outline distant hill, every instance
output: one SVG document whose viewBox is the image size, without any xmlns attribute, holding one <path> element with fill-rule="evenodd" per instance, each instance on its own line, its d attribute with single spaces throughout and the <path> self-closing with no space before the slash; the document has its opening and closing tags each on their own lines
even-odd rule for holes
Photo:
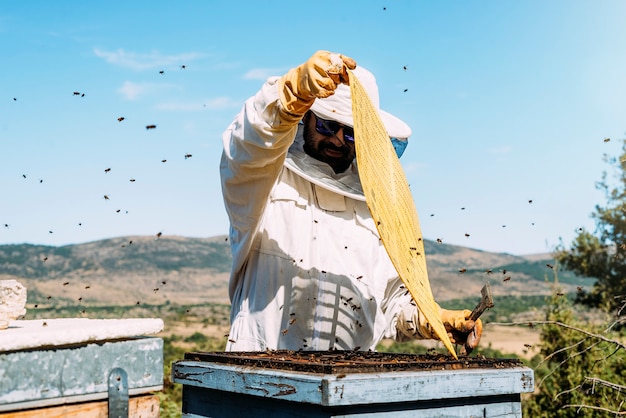
<svg viewBox="0 0 626 418">
<path fill-rule="evenodd" d="M 60 247 L 25 244 L 0 246 L 0 279 L 17 279 L 28 288 L 28 303 L 42 305 L 130 305 L 138 303 L 162 304 L 167 303 L 187 304 L 208 302 L 228 303 L 227 288 L 231 261 L 230 246 L 225 236 L 200 239 L 172 236 L 122 237 Z M 491 285 L 494 295 L 527 295 L 548 294 L 554 277 L 554 262 L 550 254 L 540 254 L 527 257 L 488 252 L 425 240 L 425 247 L 429 276 L 435 299 L 441 301 L 470 297 L 480 298 L 480 289 L 487 280 Z M 568 291 L 575 291 L 578 286 L 586 288 L 594 282 L 590 279 L 578 277 L 568 272 L 558 271 L 558 278 Z"/>
</svg>

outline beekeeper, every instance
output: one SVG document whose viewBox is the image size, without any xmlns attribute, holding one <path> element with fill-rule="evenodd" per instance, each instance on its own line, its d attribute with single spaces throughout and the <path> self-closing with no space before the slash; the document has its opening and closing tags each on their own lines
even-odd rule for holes
<svg viewBox="0 0 626 418">
<path fill-rule="evenodd" d="M 382 338 L 407 339 L 437 339 L 428 323 L 403 285 L 386 252 L 365 202 L 356 165 L 351 99 L 346 68 L 351 69 L 362 84 L 379 113 L 398 154 L 403 150 L 411 133 L 409 126 L 396 117 L 380 109 L 377 83 L 373 75 L 349 57 L 319 50 L 303 64 L 287 72 L 284 76 L 269 78 L 257 93 L 246 101 L 241 111 L 223 134 L 223 151 L 220 167 L 223 195 L 231 225 L 229 237 L 233 258 L 229 289 L 232 306 L 227 351 L 258 351 L 271 349 L 310 350 L 374 350 Z M 470 310 L 441 310 L 442 320 L 454 343 L 475 347 L 481 338 L 482 322 L 469 320 Z"/>
</svg>

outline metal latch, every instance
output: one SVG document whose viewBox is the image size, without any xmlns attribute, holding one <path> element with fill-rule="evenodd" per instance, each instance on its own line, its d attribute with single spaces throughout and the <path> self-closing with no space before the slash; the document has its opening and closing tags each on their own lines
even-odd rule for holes
<svg viewBox="0 0 626 418">
<path fill-rule="evenodd" d="M 127 374 L 123 368 L 115 368 L 110 371 L 108 381 L 108 418 L 129 418 L 129 398 L 128 379 Z"/>
</svg>

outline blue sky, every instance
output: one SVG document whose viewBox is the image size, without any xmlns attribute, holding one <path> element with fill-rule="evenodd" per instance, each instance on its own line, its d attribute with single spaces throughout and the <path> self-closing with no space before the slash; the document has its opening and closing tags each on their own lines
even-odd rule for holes
<svg viewBox="0 0 626 418">
<path fill-rule="evenodd" d="M 604 199 L 594 186 L 608 168 L 602 155 L 618 155 L 626 132 L 626 2 L 618 0 L 484 1 L 392 1 L 242 2 L 230 1 L 149 1 L 3 1 L 0 10 L 0 49 L 3 53 L 0 86 L 0 243 L 72 244 L 125 235 L 173 235 L 204 237 L 227 234 L 228 224 L 221 197 L 218 169 L 222 133 L 247 98 L 256 92 L 268 75 L 281 75 L 321 48 L 347 54 L 377 75 L 382 108 L 405 120 L 414 131 L 402 161 L 412 191 L 425 238 L 485 250 L 523 255 L 551 251 L 561 238 L 568 245 L 579 227 L 595 229 L 590 214 Z"/>
</svg>

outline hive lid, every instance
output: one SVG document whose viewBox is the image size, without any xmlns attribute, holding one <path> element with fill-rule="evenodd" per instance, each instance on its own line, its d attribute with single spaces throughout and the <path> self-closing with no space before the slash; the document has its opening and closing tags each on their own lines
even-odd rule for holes
<svg viewBox="0 0 626 418">
<path fill-rule="evenodd" d="M 52 347 L 91 342 L 128 338 L 158 333 L 164 328 L 163 320 L 157 318 L 109 319 L 64 318 L 51 319 L 23 320 L 11 321 L 8 329 L 0 331 L 0 352 L 38 348 L 47 346 Z"/>
</svg>

